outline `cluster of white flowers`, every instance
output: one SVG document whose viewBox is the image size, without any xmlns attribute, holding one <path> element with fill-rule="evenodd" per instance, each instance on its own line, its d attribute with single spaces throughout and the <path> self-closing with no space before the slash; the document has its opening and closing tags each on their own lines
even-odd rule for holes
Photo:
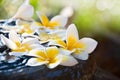
<svg viewBox="0 0 120 80">
<path fill-rule="evenodd" d="M 93 40 L 95 39 L 87 38 L 88 37 L 80 39 L 79 38 L 79 37 L 77 29 L 75 25 L 73 24 L 69 25 L 67 29 L 65 29 L 65 26 L 67 22 L 67 18 L 62 16 L 63 15 L 58 15 L 54 17 L 50 20 L 43 14 L 39 12 L 37 12 L 38 17 L 39 17 L 41 22 L 37 22 L 31 18 L 33 14 L 34 10 L 32 6 L 29 4 L 29 0 L 26 0 L 24 4 L 20 7 L 14 17 L 13 16 L 10 20 L 16 19 L 17 23 L 17 25 L 12 28 L 8 26 L 2 26 L 2 28 L 6 28 L 9 33 L 9 37 L 8 38 L 3 35 L 0 35 L 1 39 L 3 43 L 4 44 L 12 50 L 7 54 L 18 57 L 23 55 L 32 56 L 34 57 L 30 58 L 26 64 L 26 65 L 30 66 L 47 65 L 49 69 L 50 68 L 54 68 L 59 65 L 68 66 L 73 66 L 77 64 L 78 64 L 77 58 L 78 59 L 83 60 L 87 60 L 90 53 L 95 49 L 97 45 L 97 41 Z M 20 19 L 28 20 L 32 20 L 32 22 L 28 23 L 21 20 Z"/>
</svg>

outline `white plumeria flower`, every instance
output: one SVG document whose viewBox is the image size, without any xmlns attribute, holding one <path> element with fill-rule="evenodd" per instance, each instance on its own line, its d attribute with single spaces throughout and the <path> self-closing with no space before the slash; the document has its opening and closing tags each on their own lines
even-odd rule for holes
<svg viewBox="0 0 120 80">
<path fill-rule="evenodd" d="M 39 31 L 38 36 L 36 35 L 24 33 L 21 35 L 24 37 L 31 37 L 39 39 L 41 44 L 44 43 L 48 42 L 54 39 L 60 39 L 65 40 L 66 36 L 65 38 L 66 33 L 65 35 L 66 31 L 67 30 L 57 30 L 53 32 L 48 33 L 44 31 L 40 30 Z"/>
<path fill-rule="evenodd" d="M 34 15 L 34 10 L 33 6 L 29 4 L 29 0 L 25 0 L 23 4 L 21 5 L 16 13 L 12 18 L 13 19 L 22 18 L 20 19 L 28 20 L 32 19 L 33 13 Z"/>
<path fill-rule="evenodd" d="M 33 38 L 28 38 L 21 41 L 20 38 L 21 37 L 18 37 L 17 33 L 13 31 L 10 31 L 9 34 L 9 39 L 2 35 L 1 34 L 1 38 L 4 44 L 8 46 L 12 51 L 11 53 L 10 51 L 10 55 L 20 56 L 24 54 L 32 49 L 36 48 L 35 45 L 36 43 L 36 46 L 40 47 L 42 45 L 38 46 L 38 42 L 39 42 L 37 39 Z M 32 45 L 33 43 L 34 45 L 35 46 Z M 33 46 L 33 47 L 32 48 L 32 46 Z"/>
<path fill-rule="evenodd" d="M 35 49 L 29 52 L 31 53 L 27 54 L 27 55 L 31 56 L 35 56 L 35 58 L 33 58 L 29 59 L 27 63 L 26 64 L 26 65 L 31 66 L 37 66 L 45 64 L 49 67 L 47 68 L 54 68 L 59 65 L 69 66 L 73 66 L 77 64 L 78 63 L 76 59 L 75 59 L 71 56 L 64 55 L 60 54 L 58 48 L 56 47 L 49 47 L 45 49 Z"/>
<path fill-rule="evenodd" d="M 73 7 L 70 6 L 66 6 L 68 7 L 65 7 L 61 10 L 60 14 L 64 16 L 69 18 L 73 16 L 74 12 L 74 11 Z"/>
<path fill-rule="evenodd" d="M 77 58 L 80 59 L 85 60 L 89 59 L 88 58 L 89 53 L 93 52 L 97 45 L 97 41 L 93 40 L 95 39 L 87 38 L 83 38 L 79 40 L 78 32 L 75 25 L 73 24 L 71 24 L 68 28 L 66 34 L 66 44 L 63 40 L 59 39 L 53 40 L 48 44 L 51 45 L 58 45 L 62 47 L 64 49 L 62 50 L 67 50 L 71 51 L 71 53 L 74 53 L 72 55 Z M 68 53 L 69 55 L 70 53 L 70 52 Z"/>
<path fill-rule="evenodd" d="M 20 6 L 15 15 L 6 22 L 5 22 L 3 26 L 6 26 L 6 24 L 13 21 L 13 20 L 20 19 L 28 21 L 33 21 L 32 17 L 34 13 L 34 9 L 32 5 L 29 4 L 29 0 L 25 0 L 23 4 Z M 17 24 L 21 24 L 21 22 L 17 21 Z M 22 22 L 24 22 L 23 20 Z"/>
<path fill-rule="evenodd" d="M 67 22 L 67 18 L 62 16 L 63 15 L 58 15 L 54 17 L 49 21 L 49 20 L 46 15 L 42 14 L 39 12 L 37 12 L 37 14 L 41 21 L 41 25 L 47 28 L 53 29 L 57 27 L 64 27 L 65 26 Z"/>
<path fill-rule="evenodd" d="M 58 35 L 58 38 L 62 38 L 60 39 L 65 40 L 66 39 L 65 34 L 66 36 L 65 32 L 66 34 L 66 30 L 56 30 L 54 31 L 49 33 L 50 35 L 56 37 L 56 39 Z"/>
<path fill-rule="evenodd" d="M 24 33 L 30 34 L 34 33 L 34 31 L 31 27 L 30 24 L 24 24 L 24 25 L 19 27 L 19 31 L 17 31 L 21 34 L 25 34 Z"/>
<path fill-rule="evenodd" d="M 66 30 L 56 30 L 56 31 L 48 33 L 41 31 L 40 35 L 39 33 L 39 38 L 41 41 L 41 43 L 45 43 L 51 40 L 58 39 L 60 39 L 65 40 L 65 36 Z"/>
<path fill-rule="evenodd" d="M 26 55 L 33 56 L 37 57 L 35 58 L 33 58 L 29 59 L 27 63 L 26 64 L 26 65 L 31 66 L 37 66 L 45 64 L 49 67 L 47 68 L 53 68 L 60 64 L 62 59 L 60 55 L 59 56 L 59 52 L 57 48 L 55 47 L 50 47 L 45 49 L 41 50 L 43 49 L 38 49 L 37 51 L 37 49 L 30 51 L 30 53 Z"/>
</svg>

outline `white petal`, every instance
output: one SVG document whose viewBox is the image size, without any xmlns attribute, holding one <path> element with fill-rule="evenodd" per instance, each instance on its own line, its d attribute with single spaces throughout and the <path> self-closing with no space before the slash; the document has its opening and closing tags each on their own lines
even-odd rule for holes
<svg viewBox="0 0 120 80">
<path fill-rule="evenodd" d="M 78 32 L 76 27 L 75 24 L 72 24 L 68 26 L 66 34 L 67 41 L 68 41 L 68 37 L 71 36 L 71 35 L 75 37 L 75 39 L 79 40 Z"/>
<path fill-rule="evenodd" d="M 24 33 L 23 32 L 22 37 L 25 37 L 30 38 L 28 37 L 32 38 L 31 37 L 39 39 L 39 37 L 35 35 Z"/>
<path fill-rule="evenodd" d="M 86 49 L 85 47 L 85 53 L 89 53 L 93 52 L 97 45 L 97 41 L 93 40 L 95 39 L 87 38 L 83 38 L 79 40 L 81 43 L 85 44 Z"/>
<path fill-rule="evenodd" d="M 63 49 L 59 49 L 59 52 L 64 55 L 69 55 L 74 52 L 72 51 Z"/>
<path fill-rule="evenodd" d="M 61 65 L 66 66 L 73 66 L 77 64 L 78 64 L 78 62 L 75 58 L 70 55 L 69 56 L 67 55 L 63 55 L 63 59 L 62 60 Z"/>
<path fill-rule="evenodd" d="M 19 8 L 15 15 L 13 18 L 21 18 L 26 20 L 27 19 L 28 20 L 28 19 L 31 19 L 31 17 L 33 16 L 34 13 L 34 10 L 33 7 L 28 3 L 28 1 L 25 0 L 25 3 L 23 3 Z M 27 2 L 27 3 L 26 3 Z"/>
<path fill-rule="evenodd" d="M 63 8 L 61 12 L 59 13 L 62 15 L 69 18 L 69 17 L 73 16 L 74 11 L 72 7 L 70 6 L 66 6 L 68 7 Z"/>
<path fill-rule="evenodd" d="M 33 49 L 44 49 L 44 46 L 39 44 L 32 44 L 29 46 Z"/>
<path fill-rule="evenodd" d="M 42 29 L 41 25 L 37 24 L 38 23 L 40 22 L 35 23 L 37 22 L 32 22 L 30 26 L 32 30 L 36 31 L 34 32 L 38 31 L 38 33 L 41 27 Z"/>
<path fill-rule="evenodd" d="M 17 57 L 28 54 L 27 52 L 10 52 L 9 55 L 13 55 Z"/>
<path fill-rule="evenodd" d="M 52 40 L 50 40 L 48 44 L 48 46 L 53 45 L 57 45 L 56 41 Z"/>
<path fill-rule="evenodd" d="M 41 22 L 43 25 L 44 27 L 48 22 L 49 24 L 49 20 L 46 15 L 43 14 L 38 11 L 36 11 L 37 14 L 41 21 Z"/>
<path fill-rule="evenodd" d="M 62 59 L 62 55 L 59 55 L 55 58 L 59 59 L 54 63 L 51 63 L 47 65 L 48 67 L 48 68 L 52 69 L 56 67 L 61 63 Z"/>
<path fill-rule="evenodd" d="M 83 60 L 87 60 L 89 56 L 89 54 L 87 53 L 83 53 L 77 54 L 79 53 L 74 53 L 73 56 L 79 59 Z"/>
<path fill-rule="evenodd" d="M 15 43 L 7 38 L 5 36 L 1 35 L 2 42 L 3 40 L 4 42 L 9 48 L 14 50 L 18 48 L 17 47 Z"/>
<path fill-rule="evenodd" d="M 27 38 L 23 40 L 22 44 L 33 44 L 38 43 L 39 45 L 39 43 L 38 39 L 34 38 Z"/>
<path fill-rule="evenodd" d="M 51 33 L 49 32 L 54 32 L 56 29 L 44 28 L 45 32 Z"/>
<path fill-rule="evenodd" d="M 50 21 L 51 22 L 58 22 L 62 28 L 63 27 L 67 24 L 67 18 L 61 15 L 56 15 L 58 16 L 54 16 Z"/>
<path fill-rule="evenodd" d="M 49 40 L 45 41 L 40 41 L 40 44 L 43 44 L 49 42 Z"/>
<path fill-rule="evenodd" d="M 44 61 L 38 62 L 37 58 L 31 58 L 31 60 L 30 58 L 26 64 L 28 66 L 36 66 L 43 65 L 48 63 L 48 61 Z"/>
<path fill-rule="evenodd" d="M 54 40 L 50 40 L 48 44 L 48 46 L 56 46 L 63 47 L 63 48 L 65 47 L 59 44 L 55 41 Z"/>
<path fill-rule="evenodd" d="M 25 55 L 30 56 L 39 57 L 39 56 L 35 54 L 38 50 L 39 49 L 35 49 L 31 50 L 28 54 Z"/>
<path fill-rule="evenodd" d="M 54 36 L 54 34 L 61 38 L 63 40 L 67 39 L 66 38 L 65 35 L 66 37 L 66 30 L 55 30 L 54 32 L 48 33 L 52 35 L 53 34 Z"/>
<path fill-rule="evenodd" d="M 30 56 L 39 57 L 39 58 L 44 59 L 43 55 L 44 57 L 44 54 L 45 48 L 37 48 L 32 50 L 27 54 L 24 55 Z M 42 55 L 38 54 L 35 53 L 40 51 L 41 52 L 43 52 Z"/>
<path fill-rule="evenodd" d="M 14 32 L 13 30 L 9 32 L 9 39 L 13 41 L 14 42 L 19 42 L 20 44 L 20 39 L 15 31 Z"/>
</svg>

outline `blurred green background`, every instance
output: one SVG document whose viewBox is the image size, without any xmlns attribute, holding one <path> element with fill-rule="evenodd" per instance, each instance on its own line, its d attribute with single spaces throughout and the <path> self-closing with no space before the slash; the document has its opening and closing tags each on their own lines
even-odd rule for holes
<svg viewBox="0 0 120 80">
<path fill-rule="evenodd" d="M 78 26 L 79 30 L 81 33 L 81 35 L 90 35 L 88 36 L 94 35 L 94 31 L 96 35 L 96 33 L 103 33 L 103 34 L 110 31 L 111 32 L 115 32 L 113 33 L 119 34 L 120 32 L 120 25 L 119 27 L 120 19 L 120 0 L 58 0 L 60 1 L 52 0 L 30 0 L 32 5 L 34 6 L 36 12 L 36 10 L 46 13 L 49 16 L 54 16 L 58 14 L 64 7 L 69 6 L 73 7 L 75 14 L 74 12 L 74 17 L 72 21 L 73 22 Z M 10 18 L 10 17 L 14 15 L 17 9 L 24 0 L 0 0 L 0 19 Z M 34 19 L 37 19 L 36 13 L 34 16 Z"/>
<path fill-rule="evenodd" d="M 98 45 L 97 49 L 94 52 L 97 64 L 99 66 L 105 70 L 110 72 L 114 74 L 115 75 L 120 77 L 120 68 L 119 70 L 120 64 L 120 24 L 120 0 L 30 0 L 30 3 L 34 6 L 35 10 L 36 11 L 40 11 L 50 17 L 50 18 L 60 13 L 63 9 L 64 8 L 68 6 L 72 7 L 72 8 L 74 12 L 73 14 L 69 19 L 68 25 L 70 23 L 75 23 L 79 31 L 80 37 L 80 38 L 83 37 L 88 36 L 86 37 L 91 37 L 97 40 L 99 44 Z M 18 8 L 22 3 L 25 0 L 0 0 L 0 19 L 7 19 L 13 16 Z M 35 20 L 39 20 L 35 13 L 33 17 Z"/>
</svg>

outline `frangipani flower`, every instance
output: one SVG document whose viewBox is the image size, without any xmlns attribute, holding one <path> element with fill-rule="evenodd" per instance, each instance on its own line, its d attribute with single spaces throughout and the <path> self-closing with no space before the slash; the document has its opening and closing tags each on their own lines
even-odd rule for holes
<svg viewBox="0 0 120 80">
<path fill-rule="evenodd" d="M 32 66 L 36 66 L 46 64 L 49 68 L 53 68 L 60 64 L 62 60 L 62 56 L 59 55 L 59 52 L 57 48 L 55 47 L 50 47 L 48 48 L 44 49 L 46 50 L 36 50 L 38 49 L 30 51 L 31 52 L 27 55 L 31 56 L 35 56 L 37 58 L 33 58 L 29 59 L 29 60 L 26 65 Z"/>
<path fill-rule="evenodd" d="M 33 43 L 35 48 L 35 43 L 36 44 L 38 44 L 38 40 L 34 38 L 35 39 L 24 39 L 21 43 L 20 37 L 18 37 L 17 33 L 13 31 L 10 31 L 9 34 L 9 39 L 2 35 L 1 34 L 1 39 L 2 39 L 4 44 L 8 46 L 12 51 L 11 53 L 10 51 L 10 55 L 20 56 L 21 55 L 25 53 L 23 52 L 27 52 L 30 51 L 33 47 L 32 48 L 33 44 L 32 46 Z M 39 45 L 36 45 L 37 46 Z M 41 46 L 39 46 L 39 47 L 40 47 Z"/>
<path fill-rule="evenodd" d="M 65 26 L 67 22 L 67 18 L 62 16 L 63 15 L 58 15 L 54 17 L 50 20 L 48 19 L 46 15 L 42 14 L 39 12 L 37 12 L 37 14 L 39 17 L 41 21 L 41 25 L 47 28 L 54 29 L 52 28 L 60 27 L 64 27 Z"/>
<path fill-rule="evenodd" d="M 44 43 L 50 41 L 50 40 L 59 39 L 65 40 L 65 36 L 66 30 L 56 30 L 56 31 L 49 33 L 43 32 L 43 31 L 39 34 L 39 38 L 41 41 L 41 43 Z"/>
<path fill-rule="evenodd" d="M 24 3 L 19 7 L 19 9 L 17 10 L 16 14 L 6 22 L 4 24 L 3 26 L 6 26 L 8 23 L 12 22 L 14 20 L 20 19 L 23 20 L 24 23 L 24 19 L 25 21 L 33 21 L 32 17 L 34 13 L 34 9 L 33 6 L 29 4 L 29 0 L 25 0 Z M 17 21 L 17 24 L 22 24 Z M 21 22 L 22 22 L 22 21 Z"/>
<path fill-rule="evenodd" d="M 19 33 L 24 34 L 22 33 L 32 34 L 34 32 L 31 28 L 29 24 L 24 24 L 23 26 L 19 26 L 22 28 L 19 29 Z"/>
<path fill-rule="evenodd" d="M 79 40 L 78 32 L 75 25 L 73 24 L 71 24 L 68 28 L 66 34 L 66 43 L 62 40 L 61 39 L 57 39 L 50 42 L 49 45 L 55 45 L 55 44 L 60 46 L 64 49 L 62 50 L 70 50 L 67 52 L 71 51 L 71 53 L 74 53 L 72 55 L 77 58 L 80 59 L 84 60 L 88 59 L 88 57 L 89 53 L 90 53 L 95 49 L 97 45 L 97 41 L 93 40 L 95 39 L 87 38 L 83 38 Z M 68 54 L 70 54 L 69 52 Z"/>
<path fill-rule="evenodd" d="M 60 14 L 64 16 L 69 18 L 73 16 L 74 12 L 74 9 L 70 6 L 66 6 L 68 7 L 64 7 L 61 11 Z"/>
<path fill-rule="evenodd" d="M 35 49 L 29 52 L 31 53 L 27 54 L 27 55 L 36 57 L 34 58 L 29 59 L 26 65 L 31 66 L 36 66 L 45 64 L 49 67 L 47 68 L 53 68 L 59 65 L 60 64 L 61 65 L 68 66 L 72 66 L 77 64 L 78 63 L 76 59 L 75 59 L 71 56 L 64 55 L 60 54 L 58 48 L 56 47 L 49 47 L 45 49 Z"/>
<path fill-rule="evenodd" d="M 47 32 L 40 30 L 38 33 L 37 31 L 38 35 L 29 34 L 25 33 L 21 35 L 24 37 L 31 37 L 39 39 L 41 44 L 44 43 L 46 43 L 52 40 L 56 39 L 60 39 L 65 40 L 65 36 L 66 30 L 55 30 L 57 31 L 47 33 Z"/>
<path fill-rule="evenodd" d="M 20 18 L 21 19 L 28 20 L 32 19 L 33 13 L 34 15 L 34 10 L 33 6 L 29 4 L 29 0 L 25 0 L 23 4 L 21 5 L 16 13 L 12 18 L 12 19 L 16 19 Z"/>
</svg>

